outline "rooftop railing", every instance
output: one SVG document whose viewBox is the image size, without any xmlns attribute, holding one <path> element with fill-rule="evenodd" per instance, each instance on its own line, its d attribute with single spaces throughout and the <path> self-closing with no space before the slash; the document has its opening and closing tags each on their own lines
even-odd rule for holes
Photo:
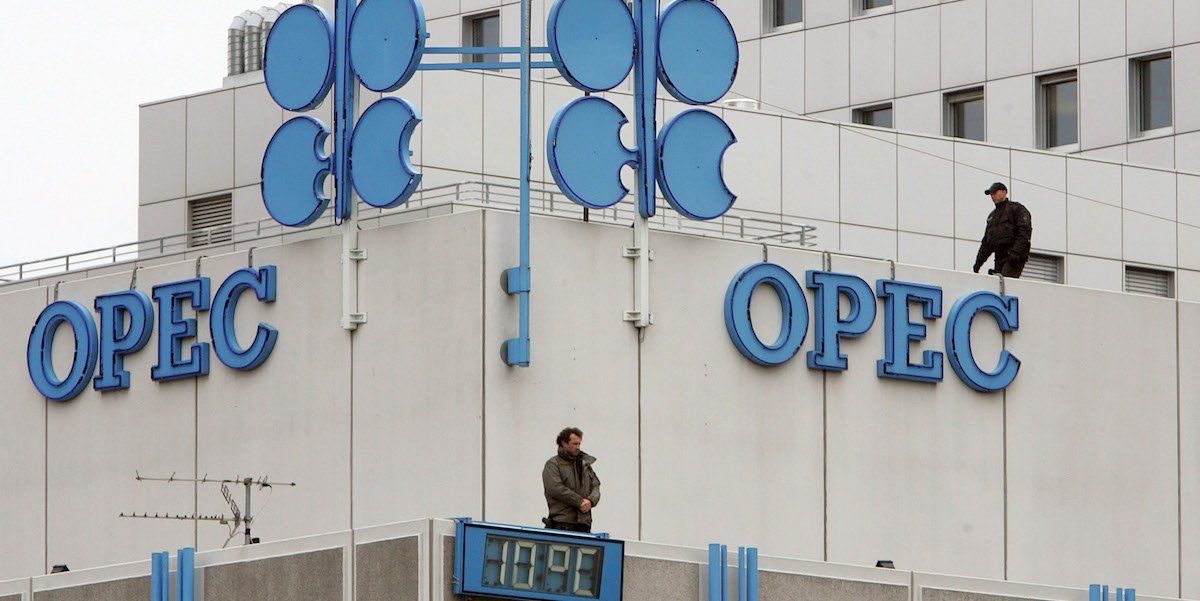
<svg viewBox="0 0 1200 601">
<path fill-rule="evenodd" d="M 338 227 L 331 207 L 319 220 L 304 228 L 285 227 L 269 218 L 201 229 L 8 265 L 0 267 L 0 287 L 65 273 L 83 271 L 146 259 L 168 257 L 200 249 L 217 248 L 301 233 L 312 234 Z M 361 205 L 358 218 L 360 229 L 371 229 L 394 223 L 467 210 L 487 209 L 514 212 L 518 210 L 519 190 L 515 185 L 472 181 L 422 189 L 400 208 L 382 209 Z M 816 245 L 816 227 L 798 222 L 755 216 L 734 211 L 712 221 L 696 221 L 684 218 L 660 205 L 660 209 L 651 221 L 652 230 L 808 249 Z M 558 190 L 534 188 L 531 195 L 531 212 L 536 215 L 585 220 L 631 227 L 636 209 L 633 203 L 619 203 L 612 208 L 587 210 L 572 201 Z"/>
</svg>

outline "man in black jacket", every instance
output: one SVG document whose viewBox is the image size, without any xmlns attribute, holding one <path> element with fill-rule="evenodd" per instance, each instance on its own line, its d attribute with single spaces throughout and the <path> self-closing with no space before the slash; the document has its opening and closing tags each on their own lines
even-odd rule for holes
<svg viewBox="0 0 1200 601">
<path fill-rule="evenodd" d="M 984 192 L 993 199 L 995 207 L 987 219 L 987 225 L 973 269 L 977 273 L 990 255 L 995 255 L 994 268 L 989 273 L 1000 274 L 1006 277 L 1019 278 L 1028 259 L 1031 245 L 1032 227 L 1031 213 L 1021 204 L 1008 199 L 1006 186 L 1002 183 L 996 182 Z"/>
</svg>

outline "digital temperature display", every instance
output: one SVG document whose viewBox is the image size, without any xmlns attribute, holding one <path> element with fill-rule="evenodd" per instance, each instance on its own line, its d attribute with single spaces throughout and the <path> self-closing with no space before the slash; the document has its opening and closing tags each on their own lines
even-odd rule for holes
<svg viewBox="0 0 1200 601">
<path fill-rule="evenodd" d="M 580 600 L 619 601 L 621 597 L 624 542 L 602 536 L 459 520 L 456 530 L 455 581 L 455 594 L 546 601 L 576 601 Z"/>
</svg>

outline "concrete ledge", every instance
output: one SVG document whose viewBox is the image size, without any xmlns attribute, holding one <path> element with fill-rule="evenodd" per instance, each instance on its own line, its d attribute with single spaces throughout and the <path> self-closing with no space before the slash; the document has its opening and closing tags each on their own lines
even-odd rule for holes
<svg viewBox="0 0 1200 601">
<path fill-rule="evenodd" d="M 343 597 L 343 549 L 337 548 L 259 560 L 213 566 L 203 569 L 204 601 L 242 601 L 249 598 L 258 601 L 341 601 Z M 148 585 L 146 595 L 129 599 L 148 598 Z"/>
</svg>

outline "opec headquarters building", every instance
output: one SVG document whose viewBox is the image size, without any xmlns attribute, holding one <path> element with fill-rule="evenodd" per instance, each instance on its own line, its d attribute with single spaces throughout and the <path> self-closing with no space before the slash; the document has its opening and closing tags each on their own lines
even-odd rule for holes
<svg viewBox="0 0 1200 601">
<path fill-rule="evenodd" d="M 230 22 L 227 65 L 191 65 L 223 76 L 222 87 L 140 106 L 138 241 L 0 268 L 0 601 L 449 601 L 460 599 L 651 601 L 1118 601 L 1200 598 L 1200 1 L 1170 0 L 323 0 L 250 9 Z M 604 494 L 591 512 L 595 535 L 546 529 L 542 470 L 562 427 L 579 427 Z M 998 181 L 1032 214 L 1031 253 L 1021 278 L 972 272 Z"/>
</svg>

